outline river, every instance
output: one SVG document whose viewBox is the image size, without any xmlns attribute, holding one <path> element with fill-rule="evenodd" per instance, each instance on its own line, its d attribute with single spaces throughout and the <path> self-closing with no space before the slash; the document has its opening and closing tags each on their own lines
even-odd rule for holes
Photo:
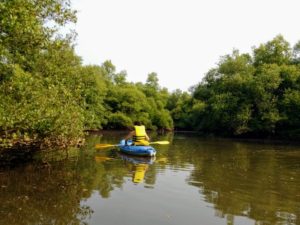
<svg viewBox="0 0 300 225">
<path fill-rule="evenodd" d="M 247 141 L 211 138 L 205 138 L 189 133 L 181 133 L 161 135 L 150 134 L 153 141 L 170 140 L 170 145 L 155 145 L 157 152 L 156 158 L 139 158 L 121 154 L 114 148 L 94 149 L 95 144 L 100 143 L 116 144 L 125 134 L 121 132 L 105 132 L 101 134 L 90 135 L 87 140 L 86 145 L 80 149 L 71 149 L 68 153 L 53 151 L 36 154 L 31 161 L 20 165 L 0 168 L 0 224 L 18 225 L 41 224 L 63 224 L 146 225 L 184 225 L 295 225 L 300 224 L 300 146 L 291 144 L 267 143 L 260 141 Z"/>
</svg>

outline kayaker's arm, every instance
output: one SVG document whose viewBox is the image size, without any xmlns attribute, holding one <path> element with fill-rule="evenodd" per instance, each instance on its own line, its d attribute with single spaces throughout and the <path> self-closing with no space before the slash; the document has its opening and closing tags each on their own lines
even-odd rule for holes
<svg viewBox="0 0 300 225">
<path fill-rule="evenodd" d="M 148 135 L 147 134 L 146 132 L 145 137 L 147 141 L 150 141 L 150 139 Z"/>
<path fill-rule="evenodd" d="M 135 131 L 132 131 L 123 139 L 127 140 L 131 138 L 135 135 Z"/>
</svg>

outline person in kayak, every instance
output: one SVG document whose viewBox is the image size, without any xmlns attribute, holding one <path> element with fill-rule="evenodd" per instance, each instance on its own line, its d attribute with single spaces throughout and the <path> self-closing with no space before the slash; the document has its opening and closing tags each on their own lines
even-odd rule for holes
<svg viewBox="0 0 300 225">
<path fill-rule="evenodd" d="M 127 141 L 132 138 L 133 144 L 133 145 L 142 146 L 147 146 L 149 145 L 149 141 L 150 139 L 146 132 L 145 126 L 143 125 L 139 122 L 135 122 L 134 125 L 134 130 L 129 133 L 125 138 L 125 145 L 127 145 Z"/>
</svg>

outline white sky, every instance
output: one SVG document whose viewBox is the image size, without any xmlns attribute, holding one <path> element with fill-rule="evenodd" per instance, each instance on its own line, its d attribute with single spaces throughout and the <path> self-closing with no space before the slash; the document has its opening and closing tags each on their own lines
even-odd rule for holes
<svg viewBox="0 0 300 225">
<path fill-rule="evenodd" d="M 84 64 L 100 64 L 109 59 L 117 67 L 117 71 L 126 70 L 128 74 L 127 81 L 140 81 L 145 82 L 150 72 L 157 72 L 160 85 L 172 91 L 178 88 L 185 91 L 191 86 L 200 82 L 206 72 L 213 67 L 215 67 L 221 56 L 231 53 L 234 48 L 243 53 L 252 51 L 252 47 L 271 40 L 278 34 L 282 34 L 287 41 L 293 46 L 300 38 L 300 0 L 72 0 L 74 9 L 78 10 L 78 21 L 76 27 L 78 33 L 76 51 L 83 59 Z"/>
</svg>

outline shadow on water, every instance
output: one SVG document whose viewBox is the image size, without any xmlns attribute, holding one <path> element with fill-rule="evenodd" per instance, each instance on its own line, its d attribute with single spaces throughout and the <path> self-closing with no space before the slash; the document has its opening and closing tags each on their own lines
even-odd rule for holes
<svg viewBox="0 0 300 225">
<path fill-rule="evenodd" d="M 12 168 L 19 165 L 24 164 L 26 164 L 32 162 L 36 153 L 37 150 L 30 148 L 23 148 L 21 149 L 14 149 L 4 150 L 0 150 L 0 168 Z"/>
<path fill-rule="evenodd" d="M 169 217 L 169 223 L 159 216 L 162 209 L 152 212 L 155 224 L 180 224 L 182 219 L 192 224 L 253 224 L 260 225 L 279 224 L 300 224 L 300 150 L 300 146 L 256 143 L 217 139 L 202 138 L 191 134 L 178 134 L 166 136 L 151 136 L 156 140 L 170 140 L 171 144 L 167 146 L 155 146 L 157 153 L 156 158 L 146 158 L 134 157 L 118 153 L 116 149 L 111 148 L 100 150 L 93 148 L 98 143 L 118 143 L 125 133 L 112 132 L 94 135 L 90 136 L 85 146 L 80 149 L 70 149 L 67 155 L 63 152 L 52 151 L 13 158 L 14 162 L 22 161 L 17 166 L 5 165 L 0 169 L 0 224 L 98 224 L 102 222 L 109 224 L 114 224 L 113 213 L 108 213 L 111 206 L 120 207 L 126 196 L 141 196 L 149 203 L 167 202 L 168 211 L 174 211 L 173 218 Z M 139 216 L 135 218 L 128 217 L 119 224 L 132 224 Z M 151 206 L 144 205 L 141 209 L 147 212 L 154 210 Z M 110 198 L 114 194 L 122 191 L 122 198 Z M 93 205 L 90 201 L 102 202 L 101 207 Z M 126 200 L 126 205 L 129 209 L 133 203 Z M 151 191 L 151 195 L 143 193 L 142 189 Z M 99 214 L 102 220 L 93 220 Z M 191 203 L 196 204 L 191 208 L 187 208 Z M 146 214 L 141 213 L 140 217 L 144 218 Z M 183 210 L 177 212 L 179 205 Z M 138 195 L 134 191 L 139 190 Z M 180 196 L 186 196 L 185 200 Z"/>
</svg>

